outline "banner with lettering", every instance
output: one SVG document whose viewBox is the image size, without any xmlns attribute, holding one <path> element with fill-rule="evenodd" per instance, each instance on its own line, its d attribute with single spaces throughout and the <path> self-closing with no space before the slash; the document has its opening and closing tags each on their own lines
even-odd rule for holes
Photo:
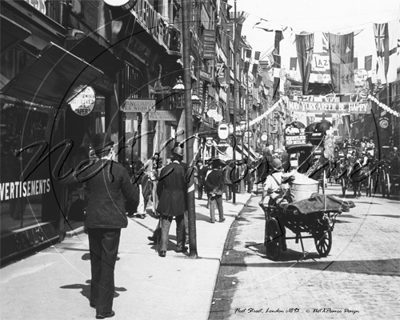
<svg viewBox="0 0 400 320">
<path fill-rule="evenodd" d="M 300 101 L 288 101 L 288 110 L 295 112 L 300 112 L 321 113 L 326 112 L 330 113 L 363 114 L 369 113 L 370 109 L 368 102 L 322 102 Z"/>
<path fill-rule="evenodd" d="M 343 94 L 350 93 L 354 93 L 355 89 L 354 76 L 354 33 L 342 35 L 333 34 L 329 33 L 330 62 L 332 83 L 335 93 Z"/>
</svg>

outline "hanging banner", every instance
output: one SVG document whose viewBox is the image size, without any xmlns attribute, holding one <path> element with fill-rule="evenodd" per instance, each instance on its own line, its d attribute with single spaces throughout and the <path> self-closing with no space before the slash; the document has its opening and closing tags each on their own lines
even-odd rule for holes
<svg viewBox="0 0 400 320">
<path fill-rule="evenodd" d="M 329 33 L 330 62 L 332 83 L 335 93 L 344 94 L 349 93 L 353 93 L 355 89 L 354 74 L 354 33 L 342 35 L 333 34 Z"/>
<path fill-rule="evenodd" d="M 367 102 L 362 103 L 354 102 L 320 102 L 298 101 L 288 101 L 288 110 L 296 112 L 304 112 L 319 113 L 323 112 L 336 113 L 343 113 L 364 114 L 369 113 L 369 103 Z"/>
<path fill-rule="evenodd" d="M 296 44 L 297 54 L 302 82 L 302 86 L 303 94 L 307 94 L 308 88 L 309 80 L 311 72 L 314 41 L 314 34 L 310 34 L 308 35 L 296 35 Z"/>
</svg>

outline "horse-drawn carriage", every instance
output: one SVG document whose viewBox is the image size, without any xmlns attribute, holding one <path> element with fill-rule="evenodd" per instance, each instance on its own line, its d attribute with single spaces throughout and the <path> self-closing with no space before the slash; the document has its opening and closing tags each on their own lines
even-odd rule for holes
<svg viewBox="0 0 400 320">
<path fill-rule="evenodd" d="M 349 211 L 354 205 L 352 201 L 347 202 L 330 195 L 326 195 L 317 193 L 314 193 L 305 199 L 301 199 L 284 205 L 268 205 L 260 204 L 265 213 L 265 235 L 264 244 L 266 248 L 266 254 L 269 259 L 277 260 L 286 246 L 286 239 L 294 239 L 297 244 L 300 239 L 303 255 L 306 256 L 302 239 L 309 238 L 313 238 L 317 251 L 321 257 L 326 257 L 330 252 L 332 245 L 332 234 L 337 216 L 343 212 Z M 286 236 L 285 228 L 291 230 L 295 236 L 290 238 Z M 308 235 L 303 235 L 303 233 L 308 233 Z"/>
</svg>

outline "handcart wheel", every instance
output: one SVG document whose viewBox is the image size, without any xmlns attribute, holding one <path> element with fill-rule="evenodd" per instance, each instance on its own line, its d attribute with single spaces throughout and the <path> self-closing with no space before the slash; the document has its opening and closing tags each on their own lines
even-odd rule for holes
<svg viewBox="0 0 400 320">
<path fill-rule="evenodd" d="M 281 252 L 281 241 L 280 237 L 284 236 L 281 234 L 280 229 L 278 222 L 274 219 L 267 219 L 266 222 L 265 238 L 266 254 L 269 259 L 274 260 L 278 259 L 279 256 Z"/>
<path fill-rule="evenodd" d="M 329 253 L 331 249 L 332 243 L 332 234 L 330 229 L 322 231 L 317 232 L 314 236 L 314 239 L 317 251 L 321 257 L 326 257 Z"/>
</svg>

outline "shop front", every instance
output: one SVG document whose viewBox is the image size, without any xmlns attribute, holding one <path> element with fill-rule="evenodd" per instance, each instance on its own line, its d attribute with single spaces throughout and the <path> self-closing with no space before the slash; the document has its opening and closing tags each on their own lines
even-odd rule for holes
<svg viewBox="0 0 400 320">
<path fill-rule="evenodd" d="M 1 75 L 2 83 L 0 101 L 1 115 L 0 119 L 1 163 L 0 189 L 1 219 L 1 261 L 38 246 L 57 240 L 62 234 L 64 222 L 68 213 L 64 186 L 60 183 L 68 170 L 78 165 L 81 157 L 87 156 L 81 147 L 83 139 L 78 139 L 79 130 L 96 126 L 96 119 L 100 116 L 94 112 L 88 112 L 86 103 L 72 110 L 72 101 L 76 101 L 74 93 L 81 88 L 87 88 L 105 74 L 83 60 L 73 55 L 55 43 L 50 42 L 36 57 L 25 50 L 22 46 L 16 46 L 1 56 Z M 20 57 L 14 63 L 15 68 L 10 68 L 8 63 L 9 57 Z M 90 110 L 95 110 L 96 96 L 92 94 Z"/>
</svg>

